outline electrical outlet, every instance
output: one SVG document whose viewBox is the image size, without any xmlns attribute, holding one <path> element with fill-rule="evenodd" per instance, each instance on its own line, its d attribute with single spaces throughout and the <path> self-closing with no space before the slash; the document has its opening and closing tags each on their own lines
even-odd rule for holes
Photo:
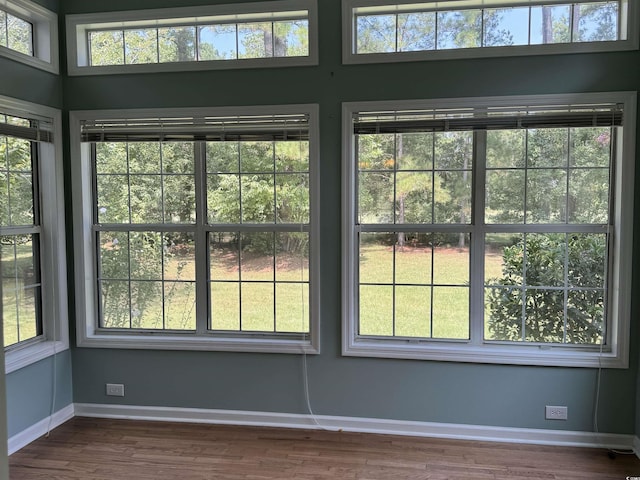
<svg viewBox="0 0 640 480">
<path fill-rule="evenodd" d="M 106 384 L 106 395 L 111 396 L 118 396 L 123 397 L 125 396 L 124 389 L 124 384 Z"/>
<path fill-rule="evenodd" d="M 552 420 L 567 420 L 568 416 L 568 407 L 564 406 L 546 406 L 545 411 L 545 418 Z"/>
</svg>

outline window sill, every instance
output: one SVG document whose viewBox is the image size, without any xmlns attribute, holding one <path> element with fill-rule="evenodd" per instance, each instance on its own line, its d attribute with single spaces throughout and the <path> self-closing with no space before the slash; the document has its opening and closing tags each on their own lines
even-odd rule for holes
<svg viewBox="0 0 640 480">
<path fill-rule="evenodd" d="M 5 352 L 5 373 L 8 374 L 66 350 L 70 347 L 67 343 L 59 341 L 43 341 Z"/>
<path fill-rule="evenodd" d="M 197 337 L 193 336 L 187 337 L 179 335 L 157 335 L 153 334 L 141 335 L 105 334 L 95 333 L 78 339 L 78 347 L 99 348 L 139 349 L 197 351 L 216 351 L 268 353 L 303 354 L 319 354 L 320 350 L 317 344 L 307 340 L 277 339 L 259 339 L 232 337 L 227 338 L 213 337 Z"/>
<path fill-rule="evenodd" d="M 358 338 L 353 341 L 346 341 L 343 347 L 343 356 L 408 359 L 473 363 L 481 363 L 515 365 L 602 368 L 628 368 L 628 356 L 618 352 L 601 351 L 597 348 L 586 351 L 580 348 L 557 346 L 496 345 L 492 344 L 474 345 L 463 342 L 436 342 L 430 343 L 393 340 L 378 340 L 367 338 Z"/>
</svg>

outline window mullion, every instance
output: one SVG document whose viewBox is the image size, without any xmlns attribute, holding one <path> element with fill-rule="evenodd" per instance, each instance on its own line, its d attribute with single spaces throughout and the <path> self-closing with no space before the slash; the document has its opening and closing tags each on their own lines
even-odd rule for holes
<svg viewBox="0 0 640 480">
<path fill-rule="evenodd" d="M 484 337 L 484 257 L 485 233 L 484 229 L 485 219 L 486 154 L 487 148 L 487 130 L 476 130 L 473 136 L 473 159 L 472 168 L 473 184 L 472 222 L 473 230 L 470 240 L 470 340 L 472 344 L 478 345 L 482 344 Z"/>
<path fill-rule="evenodd" d="M 196 220 L 195 235 L 196 300 L 196 334 L 204 334 L 208 331 L 209 307 L 210 302 L 209 295 L 209 272 L 208 235 L 205 226 L 207 222 L 206 199 L 206 142 L 200 141 L 194 143 Z"/>
</svg>

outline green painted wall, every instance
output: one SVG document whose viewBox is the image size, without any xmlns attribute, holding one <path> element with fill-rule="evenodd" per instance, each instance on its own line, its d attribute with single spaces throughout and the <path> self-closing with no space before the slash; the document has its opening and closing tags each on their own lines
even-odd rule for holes
<svg viewBox="0 0 640 480">
<path fill-rule="evenodd" d="M 311 403 L 315 413 L 320 414 L 516 427 L 591 430 L 597 372 L 593 369 L 528 367 L 379 359 L 343 358 L 340 354 L 341 317 L 340 274 L 341 102 L 363 100 L 637 90 L 640 83 L 640 52 L 631 52 L 408 63 L 384 65 L 344 66 L 341 62 L 341 0 L 319 0 L 320 38 L 320 65 L 316 67 L 64 78 L 64 110 L 85 109 L 319 103 L 321 115 L 321 255 L 322 355 L 308 358 Z M 74 402 L 117 403 L 103 394 L 105 382 L 126 383 L 126 397 L 120 401 L 127 404 L 305 413 L 302 376 L 302 360 L 299 356 L 203 352 L 170 352 L 73 348 Z M 632 369 L 603 371 L 599 423 L 601 431 L 623 433 L 635 432 L 637 403 L 638 301 L 633 301 Z M 193 5 L 211 2 L 167 0 L 113 0 L 107 4 L 80 0 L 64 0 L 63 9 L 71 13 Z M 568 405 L 568 422 L 544 421 L 544 405 Z M 636 209 L 636 221 L 640 221 L 640 209 Z"/>
</svg>

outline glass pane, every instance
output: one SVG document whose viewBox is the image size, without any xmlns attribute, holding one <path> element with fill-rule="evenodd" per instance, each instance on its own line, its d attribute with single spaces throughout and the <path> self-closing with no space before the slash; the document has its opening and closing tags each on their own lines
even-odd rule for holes
<svg viewBox="0 0 640 480">
<path fill-rule="evenodd" d="M 489 224 L 520 224 L 524 222 L 525 184 L 525 170 L 488 170 L 486 174 L 485 222 Z"/>
<path fill-rule="evenodd" d="M 129 30 L 124 30 L 125 48 L 125 64 L 145 64 L 158 62 L 158 56 L 157 29 L 149 28 L 151 29 Z"/>
<path fill-rule="evenodd" d="M 583 290 L 581 291 L 569 291 L 567 302 L 567 322 L 566 343 L 575 344 L 600 344 L 602 341 L 604 322 L 604 292 L 601 290 Z"/>
<path fill-rule="evenodd" d="M 430 323 L 431 313 L 430 309 L 431 299 L 431 287 L 400 286 L 395 289 L 395 336 L 420 337 L 430 337 L 431 333 L 430 328 Z"/>
<path fill-rule="evenodd" d="M 433 170 L 433 133 L 406 133 L 395 135 L 397 157 L 396 168 L 399 170 Z"/>
<path fill-rule="evenodd" d="M 9 207 L 9 189 L 8 174 L 4 171 L 0 171 L 0 225 L 9 225 L 10 212 Z M 2 145 L 0 143 L 0 148 Z"/>
<path fill-rule="evenodd" d="M 212 173 L 235 173 L 239 172 L 239 142 L 207 142 L 206 150 L 207 162 L 207 172 Z"/>
<path fill-rule="evenodd" d="M 417 233 L 396 233 L 395 256 L 395 284 L 417 284 L 428 285 L 432 283 L 432 238 L 431 234 Z"/>
<path fill-rule="evenodd" d="M 31 23 L 7 13 L 7 47 L 23 54 L 33 56 L 33 27 Z"/>
<path fill-rule="evenodd" d="M 131 201 L 131 223 L 161 223 L 163 210 L 162 204 L 161 175 L 131 175 L 129 178 L 130 183 Z"/>
<path fill-rule="evenodd" d="M 132 279 L 162 280 L 162 254 L 163 250 L 162 235 L 157 232 L 130 232 L 130 274 Z"/>
<path fill-rule="evenodd" d="M 371 135 L 359 135 L 356 137 L 357 141 L 358 159 L 358 167 L 360 171 L 367 170 L 389 170 L 394 168 L 396 153 L 396 136 L 393 134 L 373 134 Z"/>
<path fill-rule="evenodd" d="M 567 251 L 566 234 L 527 234 L 526 239 L 525 262 L 525 279 L 526 285 L 531 286 L 561 287 L 565 285 L 565 264 Z"/>
<path fill-rule="evenodd" d="M 211 25 L 198 28 L 199 40 L 199 60 L 216 60 L 237 59 L 236 30 L 236 24 L 229 25 Z"/>
<path fill-rule="evenodd" d="M 89 32 L 90 58 L 90 64 L 94 66 L 115 65 L 120 65 L 124 64 L 124 36 L 121 30 L 112 31 Z"/>
<path fill-rule="evenodd" d="M 261 141 L 259 142 L 240 142 L 240 148 L 241 172 L 271 173 L 274 169 L 274 144 L 270 141 Z"/>
<path fill-rule="evenodd" d="M 240 331 L 240 284 L 235 282 L 211 282 L 211 330 L 221 330 Z"/>
<path fill-rule="evenodd" d="M 242 331 L 253 331 L 274 332 L 275 328 L 274 323 L 274 284 L 270 283 L 255 283 L 241 282 L 241 300 L 240 298 L 241 311 Z"/>
<path fill-rule="evenodd" d="M 397 224 L 410 223 L 431 223 L 432 217 L 433 173 L 409 172 L 399 172 L 396 174 L 395 203 L 395 220 Z"/>
<path fill-rule="evenodd" d="M 130 173 L 153 173 L 157 174 L 161 173 L 161 142 L 132 142 L 128 144 L 128 155 L 129 169 Z"/>
<path fill-rule="evenodd" d="M 282 284 L 276 284 L 276 332 L 298 332 L 305 333 L 309 331 L 309 286 L 305 283 L 290 283 Z"/>
<path fill-rule="evenodd" d="M 164 280 L 189 281 L 195 281 L 195 242 L 193 233 L 175 232 L 163 234 L 163 256 Z"/>
<path fill-rule="evenodd" d="M 495 288 L 485 288 L 485 340 L 510 341 L 522 341 L 523 337 L 522 328 L 523 302 L 523 290 L 519 288 Z"/>
<path fill-rule="evenodd" d="M 124 174 L 128 173 L 127 143 L 123 142 L 100 142 L 95 144 L 96 152 L 95 163 L 96 173 L 99 174 Z"/>
<path fill-rule="evenodd" d="M 450 234 L 448 238 L 443 238 L 444 241 L 434 248 L 433 253 L 434 257 L 433 270 L 434 274 L 433 279 L 433 283 L 437 285 L 468 285 L 469 281 L 470 260 L 469 253 L 469 234 Z"/>
<path fill-rule="evenodd" d="M 162 160 L 162 172 L 166 174 L 172 174 L 176 173 L 183 174 L 194 174 L 194 142 L 167 142 L 161 144 Z"/>
<path fill-rule="evenodd" d="M 606 271 L 607 249 L 607 236 L 604 234 L 571 234 L 568 238 L 568 285 L 571 287 L 589 287 L 601 289 L 605 287 Z"/>
<path fill-rule="evenodd" d="M 601 41 L 614 41 L 618 39 L 618 12 L 619 2 L 615 1 L 608 1 L 574 6 L 574 28 L 573 41 L 578 42 Z"/>
<path fill-rule="evenodd" d="M 517 8 L 490 8 L 484 9 L 483 28 L 483 45 L 489 47 L 494 46 L 527 45 L 529 41 L 528 35 L 529 31 L 529 7 L 521 7 Z"/>
<path fill-rule="evenodd" d="M 568 137 L 569 129 L 560 128 L 558 129 L 529 129 L 527 137 L 527 165 L 529 168 L 552 167 L 566 167 L 568 164 Z"/>
<path fill-rule="evenodd" d="M 253 175 L 241 175 L 241 202 L 242 210 L 241 212 L 242 222 L 247 223 L 275 223 L 275 194 L 274 179 L 273 175 Z"/>
<path fill-rule="evenodd" d="M 101 307 L 101 328 L 131 328 L 130 321 L 130 286 L 128 281 L 100 281 Z"/>
<path fill-rule="evenodd" d="M 359 279 L 360 283 L 380 283 L 393 284 L 393 264 L 394 260 L 393 249 L 394 235 L 386 233 L 361 233 L 360 238 L 359 261 Z"/>
<path fill-rule="evenodd" d="M 569 175 L 568 221 L 572 223 L 592 224 L 607 224 L 609 215 L 609 169 L 581 169 L 575 170 L 571 169 Z"/>
<path fill-rule="evenodd" d="M 435 173 L 435 213 L 433 222 L 442 224 L 451 223 L 467 224 L 471 223 L 471 187 L 472 175 L 471 171 L 441 171 Z"/>
<path fill-rule="evenodd" d="M 358 205 L 358 215 L 360 223 L 393 223 L 394 213 L 393 172 L 369 172 L 359 174 Z"/>
<path fill-rule="evenodd" d="M 438 170 L 452 170 L 456 169 L 463 170 L 467 170 L 472 168 L 473 151 L 473 132 L 467 131 L 461 132 L 449 132 L 437 133 L 434 135 L 435 147 L 435 168 Z"/>
<path fill-rule="evenodd" d="M 240 223 L 240 179 L 238 175 L 207 175 L 207 201 L 208 219 L 209 223 Z"/>
<path fill-rule="evenodd" d="M 7 148 L 7 158 L 9 169 L 13 171 L 30 172 L 32 168 L 31 141 L 13 137 L 5 137 L 7 142 L 6 146 Z"/>
<path fill-rule="evenodd" d="M 34 225 L 34 194 L 33 190 L 32 177 L 31 173 L 25 174 L 19 173 L 17 174 L 9 173 L 9 193 L 10 225 L 14 226 L 21 225 Z"/>
<path fill-rule="evenodd" d="M 526 213 L 526 223 L 562 223 L 566 221 L 567 197 L 567 172 L 563 169 L 537 169 L 528 171 L 527 176 Z"/>
<path fill-rule="evenodd" d="M 309 172 L 309 141 L 275 141 L 275 167 L 277 172 Z"/>
<path fill-rule="evenodd" d="M 384 53 L 396 51 L 396 15 L 369 15 L 367 16 L 356 16 L 357 39 L 356 54 L 376 53 Z"/>
<path fill-rule="evenodd" d="M 610 127 L 593 127 L 589 128 L 570 128 L 570 152 L 569 165 L 575 167 L 609 167 L 611 159 L 611 141 L 612 131 Z"/>
<path fill-rule="evenodd" d="M 381 286 L 361 285 L 359 299 L 360 304 L 359 319 L 359 335 L 365 335 L 388 336 L 393 336 L 393 286 Z"/>
<path fill-rule="evenodd" d="M 530 44 L 543 44 L 566 43 L 571 42 L 570 23 L 570 5 L 562 5 L 558 6 L 553 6 L 531 7 Z"/>
<path fill-rule="evenodd" d="M 283 281 L 304 282 L 309 281 L 309 234 L 296 232 L 284 232 L 275 234 L 276 242 L 276 273 L 275 277 L 276 281 Z"/>
<path fill-rule="evenodd" d="M 481 46 L 482 32 L 482 10 L 469 9 L 471 10 L 453 11 L 445 11 L 437 13 L 438 28 L 437 43 L 437 49 L 444 49 L 472 48 Z"/>
<path fill-rule="evenodd" d="M 193 175 L 163 175 L 163 196 L 164 222 L 169 223 L 195 223 L 196 219 L 195 190 L 195 180 Z"/>
<path fill-rule="evenodd" d="M 161 281 L 131 281 L 131 328 L 150 329 L 161 329 L 165 328 L 163 320 L 163 290 Z"/>
<path fill-rule="evenodd" d="M 487 131 L 487 168 L 524 168 L 526 155 L 526 130 L 491 130 Z"/>
<path fill-rule="evenodd" d="M 506 285 L 504 286 L 522 285 L 524 270 L 524 251 L 523 246 L 524 238 L 524 234 L 487 234 L 485 237 L 485 256 L 484 260 L 485 266 L 485 285 Z"/>
<path fill-rule="evenodd" d="M 183 27 L 176 27 L 162 28 L 158 29 L 158 38 L 159 58 L 161 63 L 170 62 L 176 62 L 195 61 L 195 40 L 196 28 L 191 26 L 185 26 Z"/>
<path fill-rule="evenodd" d="M 250 23 L 238 24 L 238 58 L 260 58 L 273 57 L 273 38 L 272 25 L 269 21 L 262 23 Z"/>
<path fill-rule="evenodd" d="M 7 47 L 7 13 L 2 10 L 0 10 L 0 46 L 5 47 Z"/>
<path fill-rule="evenodd" d="M 100 255 L 99 262 L 99 278 L 111 280 L 127 280 L 130 278 L 129 241 L 128 232 L 99 232 L 99 243 L 100 247 L 99 254 Z"/>
<path fill-rule="evenodd" d="M 469 287 L 433 287 L 433 330 L 432 334 L 433 338 L 469 339 Z"/>
<path fill-rule="evenodd" d="M 97 199 L 98 223 L 127 223 L 130 221 L 129 216 L 129 200 L 128 177 L 125 175 L 97 175 Z"/>
<path fill-rule="evenodd" d="M 418 51 L 431 50 L 435 49 L 436 43 L 436 39 L 435 35 L 436 29 L 436 16 L 435 12 L 415 12 L 417 13 L 398 14 L 398 26 L 397 51 Z"/>
<path fill-rule="evenodd" d="M 285 57 L 308 56 L 310 51 L 308 45 L 309 39 L 308 20 L 293 20 L 289 21 L 274 22 L 274 31 L 275 35 L 274 44 L 274 57 Z"/>
<path fill-rule="evenodd" d="M 228 280 L 239 281 L 240 277 L 239 265 L 239 242 L 237 233 L 219 232 L 211 232 L 209 235 L 210 249 L 210 280 Z"/>
<path fill-rule="evenodd" d="M 273 281 L 275 273 L 274 270 L 274 233 L 270 232 L 258 232 L 256 233 L 243 233 L 241 238 L 242 242 L 241 259 L 240 258 L 241 278 L 244 281 Z"/>
<path fill-rule="evenodd" d="M 309 175 L 303 174 L 276 174 L 276 221 L 279 223 L 291 223 L 304 224 L 309 222 Z"/>
<path fill-rule="evenodd" d="M 543 343 L 548 342 L 559 343 L 563 342 L 565 328 L 564 321 L 564 290 L 551 290 L 530 288 L 525 291 L 526 304 L 525 307 L 525 329 L 524 340 L 528 342 L 539 342 Z"/>
<path fill-rule="evenodd" d="M 164 282 L 164 288 L 165 328 L 175 330 L 195 330 L 196 326 L 195 284 L 195 282 Z"/>
</svg>

